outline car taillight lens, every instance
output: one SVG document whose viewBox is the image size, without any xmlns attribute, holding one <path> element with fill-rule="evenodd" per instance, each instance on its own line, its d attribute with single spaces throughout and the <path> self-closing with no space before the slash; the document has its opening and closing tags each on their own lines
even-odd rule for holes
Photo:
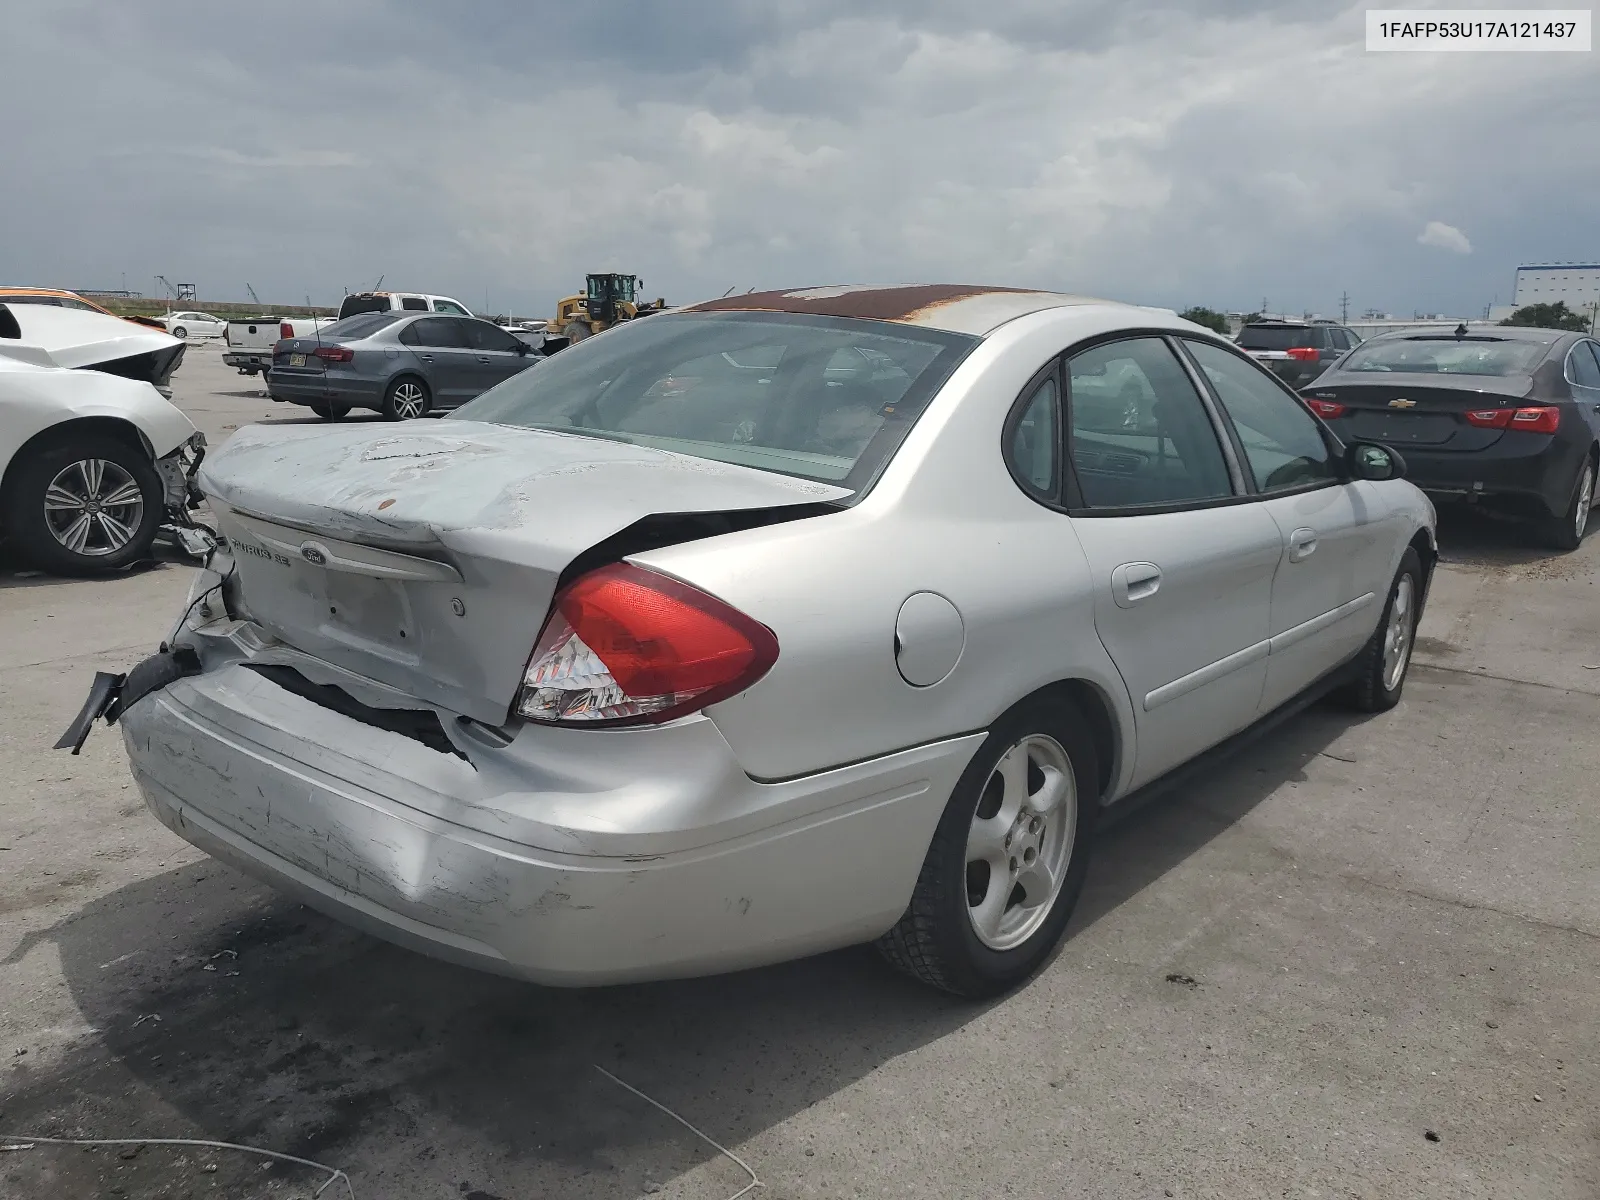
<svg viewBox="0 0 1600 1200">
<path fill-rule="evenodd" d="M 325 361 L 334 362 L 349 362 L 353 360 L 354 354 L 351 349 L 341 346 L 320 346 L 313 352 L 316 357 Z"/>
<path fill-rule="evenodd" d="M 1553 406 L 1531 406 L 1518 408 L 1500 408 L 1468 411 L 1464 416 L 1469 424 L 1477 427 L 1502 429 L 1511 428 L 1527 432 L 1554 433 L 1558 430 L 1561 410 Z"/>
<path fill-rule="evenodd" d="M 1317 415 L 1325 419 L 1331 419 L 1340 417 L 1348 411 L 1345 405 L 1336 401 L 1317 399 L 1305 399 L 1308 407 Z"/>
<path fill-rule="evenodd" d="M 1291 347 L 1286 352 L 1289 358 L 1300 361 L 1317 361 L 1320 352 L 1314 347 Z"/>
<path fill-rule="evenodd" d="M 282 322 L 280 325 L 280 338 L 285 339 L 291 339 L 295 336 L 292 324 L 288 322 Z"/>
<path fill-rule="evenodd" d="M 560 591 L 526 669 L 515 709 L 521 716 L 541 722 L 563 724 L 610 724 L 659 723 L 693 712 L 750 687 L 770 669 L 778 655 L 778 642 L 771 630 L 713 596 L 667 576 L 625 563 L 617 563 L 587 573 Z"/>
<path fill-rule="evenodd" d="M 1558 407 L 1551 406 L 1519 407 L 1511 418 L 1508 428 L 1529 432 L 1544 433 L 1556 433 L 1559 427 L 1561 411 Z"/>
</svg>

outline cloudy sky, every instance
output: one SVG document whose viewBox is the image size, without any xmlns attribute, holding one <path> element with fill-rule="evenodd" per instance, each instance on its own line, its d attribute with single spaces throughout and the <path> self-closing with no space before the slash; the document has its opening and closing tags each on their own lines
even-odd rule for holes
<svg viewBox="0 0 1600 1200">
<path fill-rule="evenodd" d="M 1474 312 L 1509 295 L 1517 263 L 1600 258 L 1600 59 L 1591 54 L 1366 54 L 1363 9 L 1328 0 L 1225 0 L 1186 4 L 1123 0 L 617 0 L 613 3 L 361 0 L 204 4 L 0 0 L 0 75 L 7 98 L 0 142 L 0 281 L 155 291 L 154 273 L 197 284 L 202 298 L 243 299 L 247 282 L 268 302 L 328 301 L 373 283 L 453 294 L 477 309 L 537 314 L 591 270 L 630 270 L 674 303 L 745 289 L 843 282 L 971 281 L 1058 288 L 1148 303 L 1336 312 L 1342 291 L 1359 310 Z"/>
</svg>

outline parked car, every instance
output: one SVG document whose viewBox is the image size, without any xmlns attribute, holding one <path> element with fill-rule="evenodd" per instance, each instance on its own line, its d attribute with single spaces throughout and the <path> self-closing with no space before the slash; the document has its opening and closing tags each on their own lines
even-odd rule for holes
<svg viewBox="0 0 1600 1200">
<path fill-rule="evenodd" d="M 1280 383 L 1224 339 L 1171 315 L 1046 293 L 925 285 L 742 295 L 618 326 L 515 376 L 434 425 L 242 428 L 205 464 L 200 478 L 225 538 L 164 653 L 88 702 L 64 743 L 105 711 L 119 719 L 134 775 L 152 811 L 181 837 L 356 925 L 438 956 L 561 986 L 705 974 L 876 940 L 891 963 L 933 986 L 969 996 L 998 993 L 1035 971 L 1061 936 L 1084 880 L 1100 810 L 1159 784 L 1196 757 L 1334 687 L 1358 710 L 1385 710 L 1399 701 L 1435 556 L 1432 508 L 1384 445 L 1341 443 Z M 1157 400 L 1137 426 L 1083 430 L 1071 401 L 1078 379 L 1138 373 Z"/>
<path fill-rule="evenodd" d="M 120 316 L 102 306 L 74 292 L 58 289 L 10 287 L 0 287 L 0 303 L 13 304 L 35 304 L 95 312 L 108 316 Z M 119 319 L 166 331 L 166 326 L 161 318 L 132 315 L 122 315 Z"/>
<path fill-rule="evenodd" d="M 6 304 L 20 330 L 20 345 L 35 348 L 25 353 L 41 352 L 47 365 L 97 370 L 153 384 L 163 397 L 171 398 L 171 378 L 182 363 L 187 346 L 163 331 L 141 326 L 112 315 L 70 307 L 28 303 Z"/>
<path fill-rule="evenodd" d="M 211 314 L 195 311 L 168 313 L 162 320 L 164 325 L 171 334 L 181 340 L 192 338 L 219 338 L 223 336 L 228 323 Z"/>
<path fill-rule="evenodd" d="M 321 329 L 312 339 L 303 336 L 277 342 L 267 379 L 269 395 L 275 400 L 307 405 L 326 419 L 337 419 L 353 408 L 371 408 L 392 420 L 408 420 L 461 405 L 540 360 L 532 346 L 502 328 L 482 319 L 393 311 L 358 314 Z"/>
<path fill-rule="evenodd" d="M 1362 339 L 1345 327 L 1326 322 L 1306 322 L 1279 320 L 1264 320 L 1245 324 L 1236 340 L 1239 346 L 1292 387 L 1302 387 L 1314 381 L 1349 350 L 1360 344 Z"/>
<path fill-rule="evenodd" d="M 1482 502 L 1530 519 L 1550 546 L 1575 550 L 1586 532 L 1595 498 L 1597 464 L 1600 460 L 1600 344 L 1585 334 L 1556 330 L 1498 327 L 1493 330 L 1456 335 L 1409 331 L 1374 336 L 1304 393 L 1308 403 L 1341 437 L 1380 439 L 1404 451 L 1415 484 L 1438 496 Z"/>
<path fill-rule="evenodd" d="M 226 325 L 223 336 L 228 349 L 223 354 L 223 362 L 236 368 L 240 374 L 250 376 L 270 370 L 272 351 L 277 342 L 286 338 L 313 337 L 337 319 L 330 317 L 305 317 L 285 318 L 273 315 L 263 315 L 258 317 L 229 321 Z"/>
<path fill-rule="evenodd" d="M 204 451 L 204 437 L 149 381 L 70 364 L 68 333 L 91 345 L 102 345 L 109 326 L 132 327 L 92 310 L 48 309 L 50 320 L 38 321 L 33 306 L 0 304 L 0 535 L 34 565 L 56 573 L 83 574 L 123 567 L 148 556 L 162 523 L 189 524 L 188 510 L 198 497 L 190 481 Z"/>
<path fill-rule="evenodd" d="M 473 315 L 465 305 L 449 297 L 421 293 L 372 291 L 347 295 L 342 302 L 338 314 L 340 319 L 363 313 L 398 311 L 434 312 L 466 317 Z"/>
</svg>

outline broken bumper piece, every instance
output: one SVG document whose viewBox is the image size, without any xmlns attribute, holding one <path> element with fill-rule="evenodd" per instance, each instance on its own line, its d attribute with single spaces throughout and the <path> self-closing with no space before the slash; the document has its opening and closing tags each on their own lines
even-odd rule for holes
<svg viewBox="0 0 1600 1200">
<path fill-rule="evenodd" d="M 312 670 L 305 658 L 281 648 L 219 665 L 209 649 L 204 673 L 183 678 L 127 707 L 121 724 L 135 779 L 154 815 L 191 843 L 350 925 L 439 958 L 547 984 L 571 986 L 707 974 L 787 959 L 872 939 L 901 916 L 947 796 L 982 735 L 955 739 L 793 781 L 763 784 L 745 777 L 713 721 L 703 716 L 657 728 L 603 732 L 528 726 L 491 737 L 439 712 L 459 753 L 446 754 L 401 733 L 315 703 L 315 691 L 286 689 L 259 668 L 268 659 Z"/>
<path fill-rule="evenodd" d="M 75 719 L 53 748 L 68 749 L 75 755 L 79 753 L 96 719 L 102 718 L 113 725 L 127 708 L 145 696 L 177 680 L 201 672 L 201 662 L 192 647 L 181 646 L 170 650 L 166 648 L 141 662 L 126 674 L 96 672 L 89 694 Z"/>
</svg>

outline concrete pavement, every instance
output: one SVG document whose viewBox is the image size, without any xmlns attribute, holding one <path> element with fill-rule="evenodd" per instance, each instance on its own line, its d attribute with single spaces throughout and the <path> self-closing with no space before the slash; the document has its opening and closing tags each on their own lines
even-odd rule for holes
<svg viewBox="0 0 1600 1200">
<path fill-rule="evenodd" d="M 163 567 L 102 582 L 0 575 L 0 1127 L 0 1131 L 87 1137 L 198 1136 L 272 1148 L 344 1167 L 361 1198 L 727 1197 L 745 1183 L 743 1173 L 684 1128 L 597 1073 L 600 1064 L 745 1157 L 776 1197 L 1525 1197 L 1588 1200 L 1600 1193 L 1600 775 L 1600 536 L 1564 559 L 1525 549 L 1515 526 L 1449 515 L 1442 564 L 1403 705 L 1372 719 L 1318 706 L 1192 786 L 1129 817 L 1107 832 L 1069 939 L 1053 964 L 1019 994 L 977 1007 L 920 990 L 857 950 L 726 978 L 588 992 L 546 991 L 438 964 L 346 930 L 202 856 L 155 823 L 131 789 L 118 736 L 98 728 L 79 758 L 49 750 L 97 668 L 121 669 L 163 637 L 185 590 L 184 571 Z M 147 1148 L 125 1159 L 116 1150 L 46 1149 L 0 1154 L 0 1196 L 310 1196 L 316 1173 L 221 1152 Z M 214 440 L 248 420 L 296 418 L 197 345 L 175 380 L 178 400 Z"/>
</svg>

